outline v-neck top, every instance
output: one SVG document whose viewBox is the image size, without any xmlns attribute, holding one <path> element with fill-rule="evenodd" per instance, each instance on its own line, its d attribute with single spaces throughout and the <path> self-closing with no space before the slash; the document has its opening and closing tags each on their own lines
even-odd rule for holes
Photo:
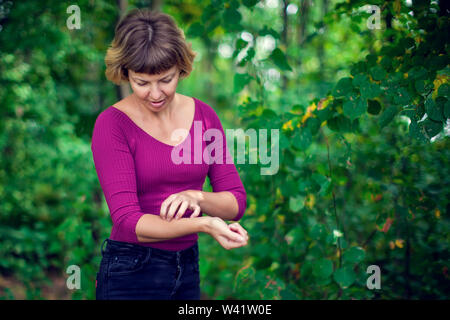
<svg viewBox="0 0 450 320">
<path fill-rule="evenodd" d="M 132 126 L 136 127 L 138 131 L 141 131 L 144 136 L 148 136 L 149 138 L 154 140 L 170 148 L 173 148 L 185 142 L 186 138 L 180 143 L 174 146 L 161 141 L 157 139 L 152 136 L 142 128 L 135 123 L 126 113 L 117 108 L 113 106 L 111 106 L 112 109 L 118 112 L 123 114 L 126 119 L 128 119 Z M 194 122 L 199 120 L 197 114 L 197 108 L 198 110 L 197 103 L 197 99 L 193 97 L 194 101 L 194 116 L 190 126 L 189 135 L 191 135 L 192 137 L 193 132 Z"/>
<path fill-rule="evenodd" d="M 91 147 L 96 172 L 113 222 L 109 239 L 137 244 L 144 246 L 174 251 L 185 249 L 195 244 L 198 239 L 198 233 L 157 242 L 146 243 L 138 241 L 135 229 L 136 225 L 141 216 L 145 214 L 159 215 L 162 202 L 172 194 L 187 190 L 202 190 L 206 177 L 209 177 L 213 192 L 229 191 L 237 200 L 239 211 L 234 221 L 240 220 L 246 208 L 246 192 L 228 149 L 226 138 L 220 119 L 213 108 L 201 100 L 193 98 L 195 103 L 194 117 L 188 134 L 182 142 L 174 146 L 156 139 L 135 123 L 127 114 L 113 106 L 107 108 L 98 115 L 93 129 Z M 188 218 L 194 211 L 188 208 L 182 218 Z"/>
</svg>

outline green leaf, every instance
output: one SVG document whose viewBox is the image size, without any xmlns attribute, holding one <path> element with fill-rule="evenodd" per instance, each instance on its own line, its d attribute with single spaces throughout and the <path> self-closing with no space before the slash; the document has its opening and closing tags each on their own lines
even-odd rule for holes
<svg viewBox="0 0 450 320">
<path fill-rule="evenodd" d="M 307 260 L 306 262 L 305 260 L 300 269 L 301 274 L 306 275 L 307 275 L 311 274 L 314 267 L 313 262 L 314 261 L 309 261 Z"/>
<path fill-rule="evenodd" d="M 408 79 L 413 80 L 415 79 L 420 80 L 425 80 L 427 77 L 428 72 L 427 71 L 424 67 L 420 66 L 422 67 L 414 67 L 409 71 L 408 75 Z"/>
<path fill-rule="evenodd" d="M 280 291 L 280 295 L 282 300 L 298 300 L 299 298 L 294 292 L 288 289 L 284 289 Z"/>
<path fill-rule="evenodd" d="M 399 111 L 399 107 L 394 105 L 387 107 L 381 115 L 379 116 L 378 123 L 380 127 L 381 128 L 382 128 L 389 124 L 397 114 Z"/>
<path fill-rule="evenodd" d="M 234 78 L 234 93 L 241 92 L 239 91 L 243 90 L 246 85 L 249 84 L 252 79 L 252 77 L 245 73 L 246 74 L 235 73 Z"/>
<path fill-rule="evenodd" d="M 271 59 L 277 67 L 284 71 L 292 71 L 292 69 L 288 63 L 286 57 L 284 53 L 281 49 L 277 48 L 275 48 L 272 52 L 269 57 L 270 61 Z"/>
<path fill-rule="evenodd" d="M 332 130 L 338 132 L 347 132 L 351 131 L 352 127 L 352 123 L 350 119 L 342 115 L 338 115 L 340 116 L 334 117 L 332 118 L 327 121 L 327 126 Z"/>
<path fill-rule="evenodd" d="M 367 63 L 369 66 L 374 65 L 376 64 L 378 57 L 376 55 L 372 54 L 368 54 L 366 57 Z"/>
<path fill-rule="evenodd" d="M 325 121 L 331 118 L 334 113 L 334 112 L 331 107 L 327 107 L 327 108 L 319 110 L 316 110 L 315 112 L 320 121 L 321 122 Z"/>
<path fill-rule="evenodd" d="M 317 184 L 320 185 L 321 188 L 319 192 L 319 195 L 323 196 L 330 192 L 329 188 L 331 184 L 331 179 L 327 177 L 317 173 L 313 173 L 312 177 Z"/>
<path fill-rule="evenodd" d="M 308 128 L 310 131 L 312 135 L 316 134 L 320 128 L 321 124 L 321 121 L 316 117 L 309 117 L 306 121 L 305 128 Z"/>
<path fill-rule="evenodd" d="M 304 151 L 311 145 L 312 141 L 312 136 L 309 128 L 305 127 L 304 127 L 297 130 L 296 131 L 293 138 L 293 146 L 300 150 Z"/>
<path fill-rule="evenodd" d="M 353 120 L 359 117 L 365 113 L 367 109 L 367 105 L 366 100 L 361 97 L 359 97 L 355 99 L 355 97 L 349 97 L 349 99 L 344 102 L 343 106 L 343 110 L 344 114 L 352 120 Z"/>
<path fill-rule="evenodd" d="M 435 102 L 430 96 L 425 102 L 425 109 L 427 114 L 430 119 L 437 121 L 443 121 L 443 110 L 444 104 L 441 99 L 440 103 L 435 103 Z M 441 98 L 444 99 L 446 98 Z"/>
<path fill-rule="evenodd" d="M 441 85 L 440 86 L 438 90 L 438 96 L 442 96 L 443 97 L 449 98 L 449 96 L 450 86 L 446 83 L 445 83 Z"/>
<path fill-rule="evenodd" d="M 219 16 L 216 17 L 210 20 L 208 20 L 208 23 L 206 25 L 206 33 L 209 33 L 216 29 L 222 22 Z"/>
<path fill-rule="evenodd" d="M 258 33 L 261 37 L 262 36 L 270 35 L 276 39 L 279 39 L 280 37 L 279 33 L 277 32 L 272 28 L 267 27 L 267 25 L 263 25 L 265 26 L 261 30 L 260 29 Z"/>
<path fill-rule="evenodd" d="M 235 47 L 235 51 L 236 49 L 238 53 L 239 52 L 243 49 L 248 45 L 248 42 L 242 39 L 243 38 L 238 38 L 236 41 Z"/>
<path fill-rule="evenodd" d="M 311 191 L 313 187 L 312 185 L 312 181 L 309 179 L 301 179 L 298 183 L 298 191 L 303 193 L 307 193 Z"/>
<path fill-rule="evenodd" d="M 200 37 L 202 36 L 204 32 L 204 25 L 198 22 L 194 22 L 189 28 L 187 34 L 188 36 L 193 38 L 196 37 Z"/>
<path fill-rule="evenodd" d="M 352 247 L 345 251 L 343 255 L 343 261 L 346 263 L 354 264 L 355 263 L 361 262 L 365 257 L 365 251 L 360 247 L 354 246 L 356 247 Z"/>
<path fill-rule="evenodd" d="M 445 103 L 444 108 L 444 115 L 446 119 L 450 118 L 450 100 L 449 100 Z"/>
<path fill-rule="evenodd" d="M 333 262 L 327 259 L 321 259 L 316 261 L 313 264 L 313 275 L 318 278 L 326 278 L 330 276 L 333 272 Z"/>
<path fill-rule="evenodd" d="M 417 123 L 417 121 L 415 121 L 411 120 L 411 122 L 409 126 L 409 135 L 415 139 L 421 142 L 427 142 L 429 141 L 425 135 L 424 136 L 424 131 L 423 124 L 421 123 Z"/>
<path fill-rule="evenodd" d="M 362 83 L 370 81 L 367 75 L 365 74 L 359 74 L 355 75 L 352 81 L 353 86 L 358 87 L 360 87 Z"/>
<path fill-rule="evenodd" d="M 242 2 L 246 7 L 250 8 L 256 5 L 259 1 L 260 0 L 243 0 Z"/>
<path fill-rule="evenodd" d="M 380 95 L 381 94 L 381 90 L 379 86 L 375 83 L 374 83 L 367 81 L 365 82 L 363 82 L 360 87 L 361 96 L 362 96 L 368 99 L 372 99 Z"/>
<path fill-rule="evenodd" d="M 385 79 L 386 75 L 386 71 L 381 67 L 380 66 L 376 66 L 370 69 L 370 74 L 374 80 L 380 81 L 381 80 Z"/>
<path fill-rule="evenodd" d="M 388 71 L 392 69 L 392 59 L 390 57 L 386 56 L 385 57 L 384 56 L 380 62 L 381 65 L 385 70 L 389 70 Z"/>
<path fill-rule="evenodd" d="M 351 73 L 355 78 L 357 74 L 365 73 L 367 70 L 367 66 L 364 62 L 360 61 L 360 62 L 354 64 L 351 69 L 350 73 Z"/>
<path fill-rule="evenodd" d="M 289 198 L 289 209 L 294 212 L 298 212 L 304 207 L 305 197 L 300 195 L 298 196 Z"/>
<path fill-rule="evenodd" d="M 416 89 L 418 93 L 422 94 L 426 92 L 425 83 L 425 81 L 420 79 L 418 80 L 416 80 L 414 84 L 415 84 L 415 89 Z"/>
<path fill-rule="evenodd" d="M 345 96 L 352 92 L 353 89 L 352 84 L 352 78 L 348 77 L 347 77 L 339 80 L 334 89 L 334 95 L 337 97 L 341 96 Z"/>
<path fill-rule="evenodd" d="M 422 123 L 426 133 L 427 133 L 430 138 L 434 137 L 435 136 L 439 133 L 440 133 L 443 127 L 443 123 L 439 121 L 440 122 L 431 120 L 433 119 L 426 118 Z"/>
<path fill-rule="evenodd" d="M 379 102 L 376 100 L 368 100 L 368 113 L 374 115 L 378 115 L 381 110 L 381 106 Z"/>
<path fill-rule="evenodd" d="M 287 241 L 288 245 L 292 245 L 294 246 L 298 245 L 299 242 L 303 240 L 305 236 L 300 226 L 297 226 L 292 229 L 286 234 L 285 239 Z"/>
<path fill-rule="evenodd" d="M 441 55 L 439 56 L 433 56 L 429 59 L 426 60 L 426 62 L 428 62 L 427 66 L 429 70 L 440 70 L 444 68 L 448 63 L 448 56 L 446 55 Z"/>
<path fill-rule="evenodd" d="M 279 117 L 276 112 L 271 109 L 267 108 L 264 108 L 263 113 L 262 111 L 261 118 L 262 118 L 266 120 L 270 120 L 279 119 Z"/>
<path fill-rule="evenodd" d="M 290 143 L 289 139 L 283 131 L 280 131 L 280 149 L 282 150 L 290 148 Z"/>
<path fill-rule="evenodd" d="M 342 289 L 345 289 L 349 287 L 354 283 L 356 279 L 356 275 L 352 268 L 348 267 L 344 267 L 335 271 L 333 275 L 334 280 L 339 284 Z"/>
<path fill-rule="evenodd" d="M 396 92 L 393 100 L 395 104 L 401 105 L 405 105 L 409 103 L 411 98 L 411 97 L 407 89 L 403 87 L 400 87 Z"/>
<path fill-rule="evenodd" d="M 326 230 L 324 226 L 320 224 L 315 224 L 317 225 L 314 225 L 309 234 L 311 238 L 315 240 L 319 240 L 323 238 L 326 234 Z"/>
<path fill-rule="evenodd" d="M 238 65 L 240 66 L 244 66 L 247 62 L 251 61 L 255 55 L 255 51 L 253 47 L 251 47 L 247 50 L 246 55 L 241 61 L 240 61 Z"/>
<path fill-rule="evenodd" d="M 229 8 L 224 11 L 223 19 L 226 25 L 227 24 L 229 26 L 234 26 L 238 25 L 242 18 L 242 17 L 239 11 L 233 8 Z"/>
</svg>

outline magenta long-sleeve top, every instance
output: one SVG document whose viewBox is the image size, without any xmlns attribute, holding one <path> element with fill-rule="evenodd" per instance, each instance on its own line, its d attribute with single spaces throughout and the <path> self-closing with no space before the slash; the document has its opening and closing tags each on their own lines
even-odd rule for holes
<svg viewBox="0 0 450 320">
<path fill-rule="evenodd" d="M 195 102 L 194 120 L 188 135 L 183 142 L 175 146 L 169 145 L 154 138 L 132 121 L 125 113 L 114 107 L 110 106 L 99 114 L 94 125 L 91 147 L 93 158 L 99 181 L 109 209 L 112 222 L 112 227 L 109 239 L 137 244 L 144 246 L 174 251 L 191 247 L 198 239 L 197 233 L 158 242 L 147 243 L 139 242 L 135 231 L 136 225 L 141 216 L 145 214 L 159 215 L 162 202 L 172 194 L 191 189 L 201 191 L 207 175 L 214 192 L 229 191 L 236 198 L 239 210 L 237 215 L 233 220 L 238 221 L 243 215 L 246 208 L 246 192 L 227 147 L 226 137 L 219 118 L 214 109 L 203 101 L 193 98 Z M 207 134 L 204 136 L 205 131 L 211 129 L 222 136 Z M 194 211 L 188 208 L 183 217 L 189 217 Z"/>
</svg>

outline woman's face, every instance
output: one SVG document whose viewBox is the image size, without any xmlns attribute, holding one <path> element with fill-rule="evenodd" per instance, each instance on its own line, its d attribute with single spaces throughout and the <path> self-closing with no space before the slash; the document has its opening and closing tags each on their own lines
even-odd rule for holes
<svg viewBox="0 0 450 320">
<path fill-rule="evenodd" d="M 136 73 L 129 69 L 129 81 L 135 96 L 137 98 L 147 107 L 154 111 L 159 111 L 169 104 L 175 96 L 177 86 L 179 78 L 179 71 L 176 65 L 169 70 L 159 75 L 151 75 L 143 73 Z M 159 104 L 154 104 L 151 102 L 158 102 L 162 100 L 163 102 Z"/>
</svg>

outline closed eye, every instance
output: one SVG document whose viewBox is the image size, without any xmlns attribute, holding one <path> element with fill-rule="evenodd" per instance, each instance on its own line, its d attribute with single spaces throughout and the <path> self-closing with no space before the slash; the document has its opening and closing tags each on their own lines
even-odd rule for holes
<svg viewBox="0 0 450 320">
<path fill-rule="evenodd" d="M 142 83 L 136 83 L 140 86 L 144 86 L 148 83 L 146 82 Z M 165 83 L 169 83 L 173 80 L 171 79 L 169 80 L 161 81 L 161 82 Z"/>
</svg>

